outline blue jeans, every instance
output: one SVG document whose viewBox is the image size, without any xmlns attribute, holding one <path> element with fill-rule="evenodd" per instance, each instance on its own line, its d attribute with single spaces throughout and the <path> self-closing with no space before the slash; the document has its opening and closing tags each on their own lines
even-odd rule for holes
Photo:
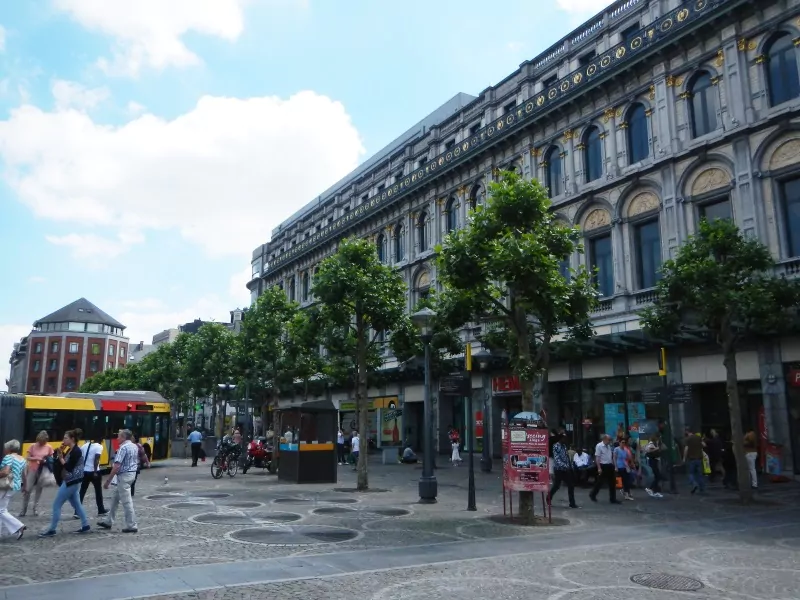
<svg viewBox="0 0 800 600">
<path fill-rule="evenodd" d="M 695 459 L 696 460 L 688 460 L 687 464 L 689 480 L 691 485 L 698 487 L 701 492 L 705 492 L 705 482 L 703 470 L 703 461 Z"/>
<path fill-rule="evenodd" d="M 81 503 L 79 498 L 80 482 L 67 486 L 66 483 L 62 483 L 58 490 L 52 506 L 52 516 L 49 531 L 56 531 L 61 515 L 62 506 L 68 501 L 80 519 L 82 528 L 89 526 L 89 521 Z"/>
</svg>

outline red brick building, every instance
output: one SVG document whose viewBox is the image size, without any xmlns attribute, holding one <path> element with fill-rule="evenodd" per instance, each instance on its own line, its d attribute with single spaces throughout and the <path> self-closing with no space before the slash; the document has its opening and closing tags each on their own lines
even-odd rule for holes
<svg viewBox="0 0 800 600">
<path fill-rule="evenodd" d="M 107 369 L 123 367 L 127 364 L 129 339 L 123 335 L 126 327 L 84 298 L 82 298 L 34 322 L 33 331 L 27 336 L 27 348 L 24 367 L 26 373 L 25 393 L 56 395 L 66 392 L 77 391 L 86 379 Z"/>
</svg>

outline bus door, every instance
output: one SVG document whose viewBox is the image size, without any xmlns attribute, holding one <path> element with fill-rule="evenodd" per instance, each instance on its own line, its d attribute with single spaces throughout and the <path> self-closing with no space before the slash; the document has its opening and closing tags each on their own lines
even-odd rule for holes
<svg viewBox="0 0 800 600">
<path fill-rule="evenodd" d="M 156 460 L 168 458 L 168 453 L 170 430 L 170 419 L 169 414 L 155 414 L 155 431 L 153 453 L 153 459 Z"/>
</svg>

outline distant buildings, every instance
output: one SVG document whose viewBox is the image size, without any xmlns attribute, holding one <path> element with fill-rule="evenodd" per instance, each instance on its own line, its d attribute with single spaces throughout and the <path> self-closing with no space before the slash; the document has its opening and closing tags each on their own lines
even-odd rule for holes
<svg viewBox="0 0 800 600">
<path fill-rule="evenodd" d="M 129 340 L 124 335 L 125 326 L 83 297 L 34 322 L 32 332 L 15 345 L 10 360 L 9 392 L 56 395 L 65 392 L 76 391 L 86 379 L 103 370 L 125 366 L 128 361 Z"/>
</svg>

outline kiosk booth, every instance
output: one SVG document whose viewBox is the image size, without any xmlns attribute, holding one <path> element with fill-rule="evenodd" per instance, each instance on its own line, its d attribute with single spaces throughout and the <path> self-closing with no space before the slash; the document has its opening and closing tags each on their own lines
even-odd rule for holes
<svg viewBox="0 0 800 600">
<path fill-rule="evenodd" d="M 324 407 L 303 407 L 283 409 L 281 413 L 281 432 L 275 434 L 280 436 L 280 447 L 278 475 L 279 480 L 296 483 L 336 483 L 338 474 L 336 441 L 337 429 L 337 412 L 331 404 L 330 408 Z"/>
</svg>

